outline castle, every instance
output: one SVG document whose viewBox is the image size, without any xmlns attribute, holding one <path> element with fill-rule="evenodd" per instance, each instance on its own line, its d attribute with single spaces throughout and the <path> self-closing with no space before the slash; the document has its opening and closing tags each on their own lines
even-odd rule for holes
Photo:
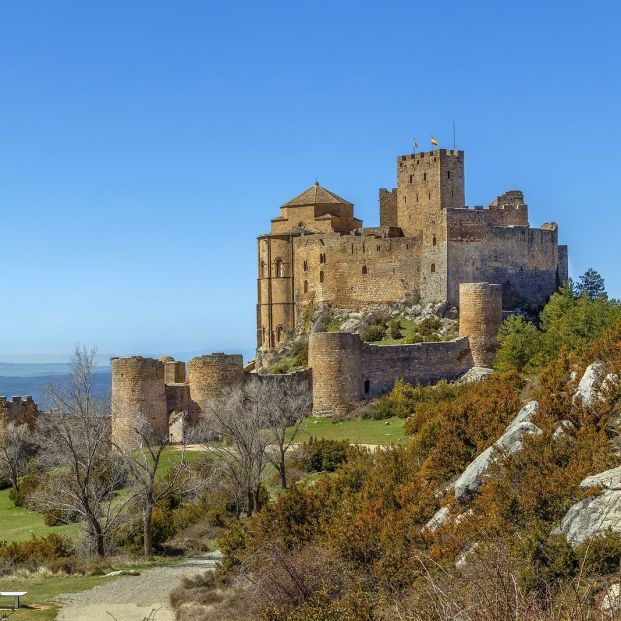
<svg viewBox="0 0 621 621">
<path fill-rule="evenodd" d="M 496 348 L 496 337 L 504 313 L 520 308 L 538 310 L 568 276 L 568 247 L 558 244 L 558 230 L 553 222 L 531 229 L 522 192 L 512 191 L 499 196 L 486 208 L 464 206 L 464 151 L 440 149 L 397 157 L 397 187 L 391 190 L 380 189 L 380 227 L 366 228 L 354 216 L 352 203 L 316 184 L 281 207 L 269 233 L 258 237 L 257 363 L 244 367 L 241 355 L 212 354 L 194 358 L 186 364 L 165 356 L 158 360 L 136 356 L 112 359 L 112 433 L 120 443 L 137 417 L 147 418 L 159 432 L 177 440 L 185 434 L 185 425 L 192 425 L 208 413 L 231 388 L 253 382 L 296 383 L 312 392 L 314 415 L 331 415 L 346 412 L 361 403 L 389 391 L 398 377 L 414 384 L 456 379 L 475 366 L 489 367 Z M 390 345 L 365 344 L 356 333 L 322 332 L 309 334 L 308 369 L 280 376 L 262 374 L 261 355 L 279 348 L 301 329 L 307 311 L 324 306 L 351 310 L 398 302 L 404 299 L 418 299 L 423 303 L 437 302 L 459 307 L 459 336 L 451 341 Z"/>
<path fill-rule="evenodd" d="M 257 348 L 259 352 L 277 347 L 289 339 L 303 319 L 305 308 L 309 305 L 348 309 L 357 309 L 374 305 L 392 303 L 411 295 L 419 297 L 422 303 L 446 302 L 451 306 L 459 306 L 459 284 L 470 282 L 487 282 L 502 285 L 502 309 L 509 311 L 519 308 L 538 310 L 560 284 L 568 279 L 568 246 L 558 245 L 557 224 L 548 222 L 540 228 L 531 228 L 522 192 L 510 191 L 495 198 L 487 207 L 466 208 L 464 196 L 464 151 L 439 149 L 432 151 L 399 156 L 397 160 L 397 187 L 389 191 L 383 188 L 379 190 L 380 227 L 365 228 L 353 214 L 353 204 L 316 184 L 280 207 L 280 215 L 271 221 L 271 232 L 258 238 Z"/>
</svg>

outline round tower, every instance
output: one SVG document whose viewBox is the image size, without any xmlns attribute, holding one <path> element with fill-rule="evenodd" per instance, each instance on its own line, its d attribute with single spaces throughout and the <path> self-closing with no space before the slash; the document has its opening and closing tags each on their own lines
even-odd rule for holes
<svg viewBox="0 0 621 621">
<path fill-rule="evenodd" d="M 459 287 L 459 335 L 468 337 L 472 355 L 475 366 L 490 367 L 498 346 L 497 336 L 502 320 L 502 286 L 485 282 L 479 283 L 461 283 Z"/>
<path fill-rule="evenodd" d="M 363 398 L 364 392 L 364 386 L 361 374 L 361 358 L 362 342 L 357 334 L 347 333 L 311 333 L 309 339 L 309 366 L 312 370 L 313 404 L 313 416 L 325 416 L 334 414 L 345 413 L 356 403 L 360 402 Z"/>
<path fill-rule="evenodd" d="M 164 379 L 164 364 L 160 361 L 140 356 L 113 358 L 111 362 L 112 370 L 112 438 L 120 446 L 127 445 L 131 440 L 131 427 L 141 419 L 148 421 L 157 433 L 167 437 L 169 431 L 168 426 L 167 403 Z"/>
<path fill-rule="evenodd" d="M 245 378 L 242 355 L 229 355 L 222 353 L 214 353 L 214 354 L 195 357 L 188 362 L 187 369 L 187 381 L 189 386 L 190 400 L 190 414 L 194 421 L 202 414 L 208 416 L 219 399 L 225 397 L 228 390 L 235 386 L 242 386 Z"/>
</svg>

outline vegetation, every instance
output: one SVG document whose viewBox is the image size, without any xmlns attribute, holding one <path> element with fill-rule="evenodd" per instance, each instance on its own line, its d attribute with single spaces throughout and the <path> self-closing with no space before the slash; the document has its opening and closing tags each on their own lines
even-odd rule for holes
<svg viewBox="0 0 621 621">
<path fill-rule="evenodd" d="M 619 431 L 616 421 L 621 408 L 620 382 L 609 385 L 602 399 L 587 408 L 571 397 L 587 364 L 600 359 L 610 371 L 621 369 L 621 320 L 616 303 L 601 295 L 574 295 L 569 288 L 556 294 L 542 313 L 538 327 L 518 317 L 505 324 L 499 364 L 512 361 L 485 382 L 462 385 L 438 384 L 433 387 L 413 387 L 400 380 L 390 394 L 377 400 L 370 409 L 373 418 L 360 421 L 305 421 L 298 432 L 320 437 L 319 425 L 330 431 L 365 425 L 377 430 L 399 424 L 409 435 L 407 443 L 372 453 L 347 447 L 347 443 L 313 439 L 299 452 L 301 468 L 325 471 L 311 485 L 295 484 L 248 520 L 233 522 L 220 539 L 225 558 L 222 572 L 211 582 L 191 585 L 177 596 L 186 600 L 200 590 L 214 618 L 262 619 L 268 621 L 397 620 L 443 621 L 460 618 L 476 621 L 507 621 L 511 619 L 586 621 L 596 618 L 595 594 L 618 575 L 621 558 L 621 535 L 609 532 L 573 548 L 562 535 L 551 534 L 570 505 L 591 493 L 580 490 L 577 484 L 586 476 L 619 464 L 611 440 Z M 468 505 L 458 505 L 448 485 L 473 459 L 498 438 L 522 406 L 525 391 L 540 402 L 535 421 L 543 433 L 524 437 L 522 450 L 507 456 L 499 453 L 491 475 Z M 432 532 L 424 526 L 442 505 L 455 517 Z M 554 434 L 562 419 L 572 422 L 563 435 Z M 519 374 L 527 369 L 531 378 Z"/>
<path fill-rule="evenodd" d="M 352 444 L 389 445 L 405 442 L 406 436 L 404 429 L 404 420 L 395 418 L 383 420 L 365 419 L 357 419 L 338 421 L 325 417 L 310 417 L 303 420 L 296 435 L 296 442 L 306 442 L 313 438 L 332 440 L 346 440 Z"/>
<path fill-rule="evenodd" d="M 500 348 L 495 359 L 494 366 L 498 371 L 512 368 L 529 373 L 536 373 L 556 359 L 563 347 L 568 352 L 583 353 L 591 342 L 621 320 L 621 304 L 615 300 L 609 300 L 605 291 L 603 280 L 594 270 L 588 270 L 581 278 L 579 284 L 575 287 L 570 283 L 555 293 L 540 314 L 538 326 L 518 316 L 512 316 L 503 322 L 499 335 Z"/>
</svg>

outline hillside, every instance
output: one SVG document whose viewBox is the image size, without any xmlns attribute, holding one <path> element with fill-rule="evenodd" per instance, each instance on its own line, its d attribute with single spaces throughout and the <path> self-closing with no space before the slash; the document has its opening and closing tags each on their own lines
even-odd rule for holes
<svg viewBox="0 0 621 621">
<path fill-rule="evenodd" d="M 497 370 L 487 381 L 464 385 L 441 384 L 425 388 L 398 383 L 392 393 L 376 401 L 367 413 L 378 419 L 395 415 L 404 419 L 408 442 L 376 452 L 352 448 L 337 470 L 297 484 L 251 518 L 232 522 L 221 540 L 225 563 L 217 579 L 193 597 L 191 584 L 184 597 L 193 607 L 179 609 L 179 619 L 262 619 L 272 621 L 351 621 L 413 619 L 422 621 L 531 619 L 539 621 L 617 618 L 621 552 L 621 453 L 618 441 L 621 428 L 621 306 L 602 295 L 576 295 L 568 287 L 553 296 L 536 325 L 514 318 L 503 326 Z"/>
</svg>

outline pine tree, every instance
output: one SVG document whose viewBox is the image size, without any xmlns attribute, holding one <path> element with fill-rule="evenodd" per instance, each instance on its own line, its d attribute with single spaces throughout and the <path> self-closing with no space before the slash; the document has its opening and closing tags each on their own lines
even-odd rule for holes
<svg viewBox="0 0 621 621">
<path fill-rule="evenodd" d="M 575 291 L 577 296 L 586 294 L 589 299 L 607 299 L 608 297 L 605 288 L 604 278 L 595 270 L 593 268 L 589 268 L 584 274 L 580 276 L 579 281 L 575 286 Z"/>
</svg>

